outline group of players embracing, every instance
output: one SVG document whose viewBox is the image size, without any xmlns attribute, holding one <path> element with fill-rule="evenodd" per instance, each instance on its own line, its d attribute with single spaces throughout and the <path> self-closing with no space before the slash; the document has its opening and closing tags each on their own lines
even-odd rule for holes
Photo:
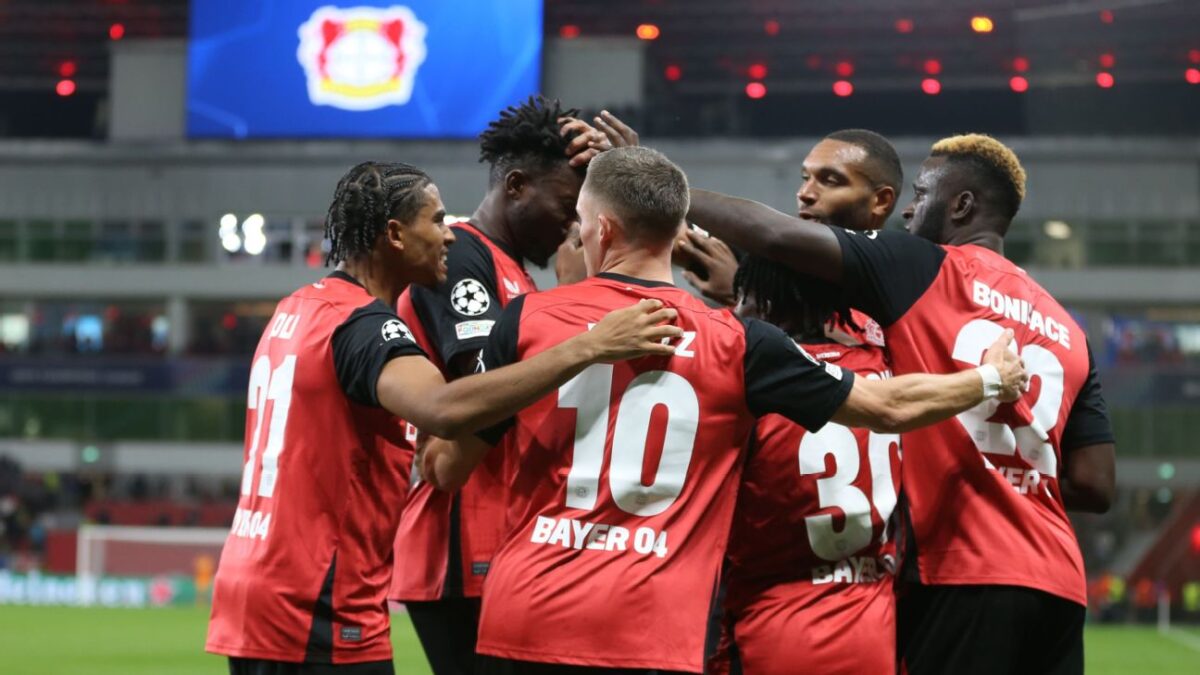
<svg viewBox="0 0 1200 675">
<path fill-rule="evenodd" d="M 902 166 L 890 142 L 869 130 L 829 134 L 805 157 L 796 218 L 754 202 L 691 188 L 682 170 L 607 111 L 588 123 L 554 101 L 537 98 L 504 111 L 481 136 L 481 159 L 490 166 L 488 192 L 468 222 L 446 227 L 440 194 L 428 175 L 408 164 L 367 162 L 350 169 L 337 186 L 326 224 L 335 272 L 282 300 L 256 351 L 251 372 L 242 498 L 216 576 L 207 650 L 227 656 L 233 674 L 393 673 L 387 600 L 404 602 L 435 674 L 666 673 L 1082 673 L 1086 580 L 1067 510 L 1106 511 L 1114 489 L 1114 440 L 1086 337 L 1068 312 L 1003 254 L 1003 238 L 1025 195 L 1025 174 L 1012 150 L 986 135 L 959 135 L 936 142 L 915 179 L 906 232 L 882 229 L 901 193 Z M 538 292 L 524 264 L 543 266 L 557 253 L 558 288 Z M 672 285 L 675 262 L 708 301 Z"/>
</svg>

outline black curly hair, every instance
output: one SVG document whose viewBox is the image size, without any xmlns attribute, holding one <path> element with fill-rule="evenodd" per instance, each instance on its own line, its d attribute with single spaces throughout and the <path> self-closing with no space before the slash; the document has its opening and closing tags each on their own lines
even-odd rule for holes
<svg viewBox="0 0 1200 675">
<path fill-rule="evenodd" d="M 826 324 L 831 321 L 858 330 L 862 330 L 852 321 L 849 307 L 842 300 L 840 289 L 828 283 L 802 276 L 781 264 L 759 256 L 747 255 L 740 263 L 733 281 L 735 296 L 753 300 L 757 305 L 760 318 L 777 326 L 785 326 L 795 339 L 824 340 Z"/>
<path fill-rule="evenodd" d="M 424 188 L 433 182 L 426 173 L 417 167 L 403 163 L 363 162 L 350 169 L 339 181 L 326 217 L 325 236 L 331 243 L 324 264 L 334 264 L 369 253 L 389 218 L 409 223 L 425 205 Z"/>
<path fill-rule="evenodd" d="M 574 134 L 562 136 L 558 119 L 565 116 L 578 117 L 579 109 L 563 109 L 559 100 L 538 95 L 517 106 L 511 106 L 502 111 L 499 118 L 491 122 L 480 136 L 480 161 L 490 164 L 489 184 L 493 185 L 502 180 L 511 169 L 519 169 L 532 173 L 540 173 L 568 160 L 566 149 Z"/>
</svg>

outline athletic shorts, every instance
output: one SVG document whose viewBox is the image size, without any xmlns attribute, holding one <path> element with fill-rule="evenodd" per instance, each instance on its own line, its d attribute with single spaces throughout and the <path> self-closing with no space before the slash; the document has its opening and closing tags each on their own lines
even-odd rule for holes
<svg viewBox="0 0 1200 675">
<path fill-rule="evenodd" d="M 394 666 L 392 660 L 347 664 L 295 663 L 259 659 L 229 657 L 229 675 L 394 675 Z"/>
<path fill-rule="evenodd" d="M 907 675 L 969 673 L 977 675 L 1082 675 L 1084 671 L 1083 632 L 1086 608 L 1074 602 L 1037 590 L 1011 586 L 963 586 L 908 584 L 902 586 L 898 602 L 898 654 Z"/>
<path fill-rule="evenodd" d="M 612 668 L 521 661 L 480 655 L 477 658 L 477 675 L 685 675 L 674 671 L 648 669 Z"/>
</svg>

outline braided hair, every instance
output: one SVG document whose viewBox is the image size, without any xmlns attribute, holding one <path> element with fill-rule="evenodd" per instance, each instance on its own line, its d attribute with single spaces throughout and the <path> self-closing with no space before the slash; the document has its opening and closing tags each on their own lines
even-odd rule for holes
<svg viewBox="0 0 1200 675">
<path fill-rule="evenodd" d="M 840 289 L 825 282 L 800 275 L 780 263 L 758 256 L 748 255 L 741 262 L 735 274 L 733 285 L 736 297 L 751 299 L 757 304 L 759 317 L 777 326 L 786 326 L 796 339 L 824 339 L 826 324 L 831 321 L 860 330 L 852 321 L 849 308 L 842 300 Z"/>
<path fill-rule="evenodd" d="M 433 182 L 426 173 L 412 165 L 400 163 L 364 162 L 353 167 L 340 179 L 326 217 L 325 236 L 331 244 L 325 260 L 326 266 L 368 254 L 390 218 L 410 223 L 425 204 L 424 188 Z"/>
<path fill-rule="evenodd" d="M 530 172 L 540 172 L 567 161 L 566 149 L 574 134 L 561 135 L 558 119 L 565 116 L 578 117 L 579 109 L 563 109 L 559 100 L 532 96 L 518 106 L 510 106 L 501 112 L 499 118 L 491 122 L 480 136 L 480 161 L 491 165 L 489 182 L 493 185 L 501 181 L 511 169 L 520 169 Z"/>
</svg>

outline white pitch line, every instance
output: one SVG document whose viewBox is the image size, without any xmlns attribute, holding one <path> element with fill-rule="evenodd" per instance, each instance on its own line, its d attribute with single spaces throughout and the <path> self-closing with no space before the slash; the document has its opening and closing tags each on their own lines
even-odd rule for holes
<svg viewBox="0 0 1200 675">
<path fill-rule="evenodd" d="M 1176 642 L 1196 652 L 1200 652 L 1200 638 L 1186 632 L 1172 629 L 1161 633 L 1167 637 L 1172 639 Z"/>
</svg>

